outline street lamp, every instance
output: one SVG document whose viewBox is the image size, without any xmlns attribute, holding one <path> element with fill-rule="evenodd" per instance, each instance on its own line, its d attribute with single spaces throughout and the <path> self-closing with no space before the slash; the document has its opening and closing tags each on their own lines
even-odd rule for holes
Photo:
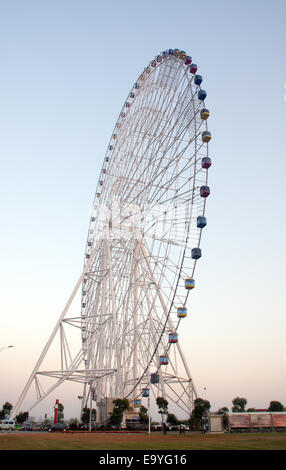
<svg viewBox="0 0 286 470">
<path fill-rule="evenodd" d="M 0 352 L 1 352 L 6 349 L 9 348 L 15 347 L 12 345 L 8 345 L 10 346 L 5 346 L 1 348 L 0 347 Z"/>
</svg>

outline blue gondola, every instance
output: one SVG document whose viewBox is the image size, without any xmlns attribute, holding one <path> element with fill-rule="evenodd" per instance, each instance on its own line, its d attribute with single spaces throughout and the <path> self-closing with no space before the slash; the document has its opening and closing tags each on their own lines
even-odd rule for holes
<svg viewBox="0 0 286 470">
<path fill-rule="evenodd" d="M 112 145 L 109 145 L 109 149 L 110 151 L 114 148 L 113 147 Z"/>
<path fill-rule="evenodd" d="M 191 256 L 193 260 L 194 259 L 196 260 L 200 258 L 201 256 L 201 249 L 199 248 L 193 248 L 191 252 Z"/>
<path fill-rule="evenodd" d="M 198 86 L 202 83 L 203 80 L 201 75 L 197 74 L 196 74 L 194 78 L 194 84 Z"/>
<path fill-rule="evenodd" d="M 151 384 L 155 384 L 159 383 L 159 374 L 157 373 L 151 373 L 150 380 Z"/>
<path fill-rule="evenodd" d="M 204 90 L 200 89 L 198 93 L 198 98 L 200 101 L 204 101 L 207 95 L 207 92 Z"/>
<path fill-rule="evenodd" d="M 135 96 L 135 95 L 132 91 L 130 94 L 130 98 L 132 98 L 132 100 Z"/>
<path fill-rule="evenodd" d="M 150 393 L 148 388 L 144 388 L 143 390 L 142 388 L 142 397 L 147 398 L 149 397 Z"/>
<path fill-rule="evenodd" d="M 169 55 L 174 55 L 174 50 L 173 49 L 169 49 L 168 52 Z"/>
<path fill-rule="evenodd" d="M 199 228 L 203 228 L 207 225 L 207 221 L 206 217 L 202 216 L 198 216 L 197 219 L 197 227 Z"/>
<path fill-rule="evenodd" d="M 187 316 L 187 308 L 183 307 L 179 307 L 178 309 L 177 307 L 177 317 L 179 318 L 183 318 Z"/>
<path fill-rule="evenodd" d="M 136 399 L 135 401 L 134 399 L 134 406 L 137 407 L 141 407 L 142 405 L 142 403 L 140 399 Z"/>
<path fill-rule="evenodd" d="M 195 287 L 195 280 L 191 278 L 190 279 L 186 279 L 185 282 L 185 289 L 191 290 L 192 289 Z"/>
</svg>

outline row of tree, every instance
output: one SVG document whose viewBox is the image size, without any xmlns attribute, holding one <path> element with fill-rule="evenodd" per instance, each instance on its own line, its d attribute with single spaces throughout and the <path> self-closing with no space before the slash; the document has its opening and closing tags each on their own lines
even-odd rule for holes
<svg viewBox="0 0 286 470">
<path fill-rule="evenodd" d="M 7 402 L 2 406 L 2 410 L 0 410 L 0 419 L 5 419 L 9 417 L 13 408 L 13 404 Z M 83 408 L 81 416 L 81 420 L 82 424 L 88 424 L 90 419 L 90 408 Z M 21 411 L 16 417 L 16 422 L 20 425 L 27 421 L 29 417 L 29 413 Z M 64 407 L 62 403 L 58 403 L 58 411 L 57 420 L 60 424 L 64 422 Z M 96 410 L 92 408 L 92 421 L 95 421 L 96 417 Z M 69 421 L 73 424 L 79 425 L 77 418 L 73 418 Z M 51 420 L 45 419 L 42 424 L 49 424 Z"/>
<path fill-rule="evenodd" d="M 168 401 L 162 397 L 157 397 L 156 402 L 162 423 L 165 422 L 172 426 L 177 425 L 181 423 L 188 424 L 193 428 L 201 428 L 207 414 L 211 407 L 210 402 L 201 398 L 197 398 L 194 402 L 194 406 L 189 420 L 185 421 L 180 420 L 173 414 L 168 412 Z M 119 428 L 122 423 L 124 412 L 130 407 L 128 399 L 117 399 L 113 401 L 114 406 L 113 411 L 110 417 L 109 423 Z M 244 412 L 252 412 L 257 410 L 254 408 L 246 408 L 247 403 L 247 399 L 242 397 L 237 397 L 232 400 L 232 407 L 231 411 L 239 413 Z M 6 402 L 0 411 L 0 419 L 4 419 L 10 416 L 13 407 L 10 402 Z M 274 412 L 286 411 L 282 403 L 278 401 L 271 401 L 267 411 Z M 149 420 L 148 411 L 144 406 L 140 406 L 139 418 L 141 424 L 147 424 Z M 86 426 L 90 420 L 90 408 L 83 408 L 81 416 L 81 422 Z M 28 412 L 20 412 L 16 417 L 17 423 L 21 424 L 28 420 L 29 415 Z M 59 402 L 58 409 L 58 422 L 63 422 L 64 418 L 64 406 Z M 217 412 L 226 416 L 230 409 L 226 407 L 221 407 Z M 91 418 L 93 422 L 96 420 L 96 410 L 92 408 L 92 414 Z M 74 424 L 78 425 L 78 421 L 75 417 L 70 420 Z"/>
<path fill-rule="evenodd" d="M 12 411 L 13 407 L 12 403 L 7 402 L 2 406 L 2 410 L 0 410 L 0 419 L 5 419 L 9 417 Z M 29 413 L 21 411 L 16 417 L 16 421 L 18 424 L 22 424 L 27 421 L 29 417 Z M 64 407 L 60 402 L 58 405 L 58 422 L 60 423 L 64 421 Z M 51 421 L 47 420 L 45 421 L 49 422 Z"/>
<path fill-rule="evenodd" d="M 243 412 L 255 412 L 256 408 L 246 408 L 247 403 L 247 399 L 242 397 L 237 397 L 232 400 L 233 405 L 231 411 L 240 413 Z M 271 401 L 267 410 L 270 411 L 275 412 L 286 411 L 286 409 L 283 405 L 283 404 L 278 401 Z M 229 412 L 229 410 L 227 407 L 223 407 L 218 410 L 223 413 Z"/>
<path fill-rule="evenodd" d="M 197 428 L 201 429 L 207 415 L 210 410 L 211 406 L 210 402 L 201 398 L 197 398 L 194 402 L 194 407 L 190 417 L 187 421 L 191 428 Z M 176 416 L 168 411 L 168 401 L 162 397 L 157 397 L 156 403 L 158 407 L 158 411 L 161 416 L 162 424 L 165 422 L 171 425 L 177 425 L 184 422 L 179 420 Z M 122 423 L 124 412 L 129 408 L 129 403 L 127 399 L 118 399 L 113 401 L 114 405 L 112 414 L 110 418 L 110 423 L 119 427 Z M 247 403 L 247 399 L 242 397 L 237 397 L 232 400 L 232 412 L 242 413 L 243 412 L 252 412 L 257 410 L 254 408 L 246 408 Z M 267 410 L 273 412 L 286 411 L 282 403 L 278 401 L 271 401 Z M 140 407 L 139 419 L 141 423 L 147 424 L 149 419 L 148 414 L 148 410 L 143 406 Z M 219 409 L 218 413 L 226 415 L 229 410 L 226 406 Z"/>
</svg>

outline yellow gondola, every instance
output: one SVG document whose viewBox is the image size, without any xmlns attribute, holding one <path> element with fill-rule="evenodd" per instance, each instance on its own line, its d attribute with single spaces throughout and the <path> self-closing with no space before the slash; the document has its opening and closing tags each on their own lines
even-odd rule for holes
<svg viewBox="0 0 286 470">
<path fill-rule="evenodd" d="M 179 307 L 178 309 L 177 307 L 177 317 L 179 318 L 183 318 L 187 316 L 187 308 L 183 307 Z"/>
<path fill-rule="evenodd" d="M 210 115 L 210 113 L 208 109 L 202 109 L 200 113 L 200 116 L 202 120 L 207 120 Z"/>
<path fill-rule="evenodd" d="M 195 280 L 190 278 L 191 279 L 186 279 L 185 282 L 185 289 L 191 290 L 192 289 L 195 287 Z"/>
</svg>

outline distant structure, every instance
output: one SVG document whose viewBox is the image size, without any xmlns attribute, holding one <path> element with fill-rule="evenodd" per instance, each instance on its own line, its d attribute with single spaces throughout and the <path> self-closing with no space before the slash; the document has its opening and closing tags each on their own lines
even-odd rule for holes
<svg viewBox="0 0 286 470">
<path fill-rule="evenodd" d="M 58 409 L 59 401 L 57 398 L 56 401 L 54 409 L 54 416 L 53 423 L 54 425 L 57 424 L 58 418 Z"/>
</svg>

